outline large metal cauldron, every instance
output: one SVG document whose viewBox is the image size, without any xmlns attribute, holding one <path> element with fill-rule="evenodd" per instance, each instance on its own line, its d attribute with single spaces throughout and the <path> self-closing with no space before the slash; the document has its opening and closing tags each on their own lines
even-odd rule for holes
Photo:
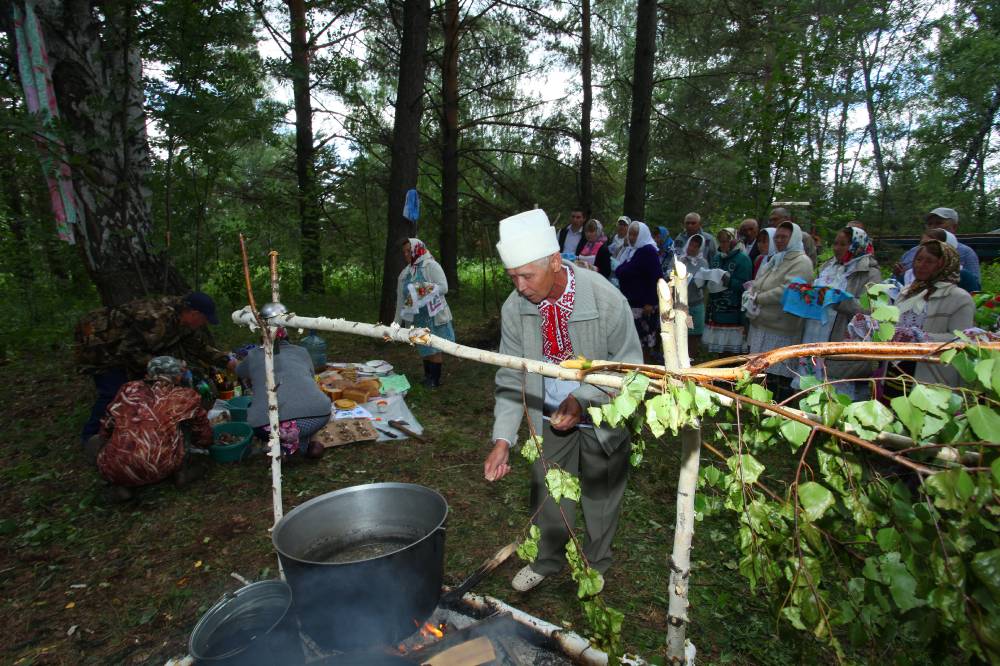
<svg viewBox="0 0 1000 666">
<path fill-rule="evenodd" d="M 312 499 L 285 515 L 273 531 L 272 538 L 293 593 L 293 607 L 303 630 L 321 647 L 340 650 L 395 643 L 416 631 L 415 621 L 422 624 L 431 614 L 439 601 L 443 575 L 445 524 L 449 505 L 438 492 L 418 485 L 399 483 L 379 483 L 343 489 Z"/>
</svg>

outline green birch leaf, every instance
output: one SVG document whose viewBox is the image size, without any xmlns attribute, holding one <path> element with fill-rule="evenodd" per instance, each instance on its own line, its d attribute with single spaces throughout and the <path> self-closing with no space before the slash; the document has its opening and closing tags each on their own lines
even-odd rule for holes
<svg viewBox="0 0 1000 666">
<path fill-rule="evenodd" d="M 580 575 L 573 575 L 578 584 L 578 597 L 581 599 L 594 596 L 598 594 L 602 591 L 604 584 L 604 578 L 599 572 L 592 568 L 587 567 Z"/>
<path fill-rule="evenodd" d="M 633 372 L 627 376 L 623 384 L 624 391 L 638 401 L 642 401 L 646 394 L 650 382 L 650 378 L 637 372 Z"/>
<path fill-rule="evenodd" d="M 806 517 L 810 522 L 814 522 L 823 516 L 823 515 L 835 502 L 833 494 L 825 487 L 818 483 L 810 481 L 800 485 L 798 488 L 798 496 L 799 502 L 803 509 Z"/>
<path fill-rule="evenodd" d="M 770 402 L 773 393 L 762 386 L 758 384 L 749 384 L 744 392 L 745 395 L 750 398 L 762 402 Z"/>
<path fill-rule="evenodd" d="M 879 324 L 878 328 L 873 337 L 878 341 L 890 341 L 893 337 L 895 333 L 895 327 L 892 323 L 884 322 Z"/>
<path fill-rule="evenodd" d="M 994 356 L 994 362 L 991 381 L 987 388 L 992 388 L 992 391 L 1000 397 L 1000 360 L 995 353 Z"/>
<path fill-rule="evenodd" d="M 925 601 L 916 597 L 915 593 L 917 585 L 916 581 L 903 563 L 899 561 L 899 553 L 890 553 L 885 556 L 886 560 L 882 565 L 883 572 L 887 581 L 893 600 L 903 613 L 914 608 L 925 605 Z"/>
<path fill-rule="evenodd" d="M 886 553 L 899 550 L 901 539 L 899 532 L 895 528 L 887 527 L 879 530 L 876 535 L 876 540 L 881 550 Z"/>
<path fill-rule="evenodd" d="M 872 313 L 872 318 L 880 322 L 888 322 L 893 323 L 898 322 L 900 314 L 898 307 L 887 305 L 882 305 L 875 308 Z"/>
<path fill-rule="evenodd" d="M 1000 414 L 991 408 L 984 405 L 977 405 L 966 411 L 966 416 L 971 427 L 976 436 L 984 441 L 996 443 L 1000 441 Z"/>
<path fill-rule="evenodd" d="M 994 358 L 980 361 L 975 365 L 976 375 L 980 383 L 988 390 L 992 387 L 992 377 L 995 364 Z"/>
<path fill-rule="evenodd" d="M 528 437 L 521 447 L 520 454 L 530 463 L 534 462 L 542 455 L 542 436 L 534 435 Z"/>
<path fill-rule="evenodd" d="M 943 389 L 919 384 L 909 393 L 909 398 L 911 405 L 927 413 L 932 413 L 939 416 L 946 417 L 947 415 L 945 410 L 949 403 L 950 397 L 950 391 Z"/>
<path fill-rule="evenodd" d="M 603 413 L 601 407 L 595 406 L 591 406 L 587 408 L 588 414 L 593 422 L 595 427 L 599 428 L 603 420 Z"/>
<path fill-rule="evenodd" d="M 799 608 L 795 606 L 786 606 L 781 609 L 781 615 L 787 620 L 797 629 L 804 631 L 808 630 L 802 621 Z"/>
<path fill-rule="evenodd" d="M 781 433 L 793 446 L 793 451 L 797 450 L 799 447 L 805 443 L 812 429 L 808 426 L 800 422 L 791 420 L 785 420 L 778 429 Z"/>
<path fill-rule="evenodd" d="M 691 388 L 694 398 L 695 406 L 699 415 L 712 414 L 717 411 L 715 403 L 713 402 L 711 392 L 704 388 L 691 383 Z"/>
<path fill-rule="evenodd" d="M 991 465 L 991 470 L 993 478 L 994 486 L 1000 489 L 1000 458 L 996 458 Z"/>
<path fill-rule="evenodd" d="M 540 530 L 536 525 L 531 525 L 529 531 L 528 537 L 521 542 L 517 548 L 516 552 L 521 559 L 532 563 L 537 557 L 540 538 L 541 535 Z"/>
<path fill-rule="evenodd" d="M 869 439 L 873 438 L 886 429 L 895 419 L 893 413 L 878 401 L 870 400 L 851 404 L 844 410 L 844 418 L 857 429 L 861 436 Z"/>
<path fill-rule="evenodd" d="M 616 397 L 613 401 L 620 419 L 626 419 L 634 413 L 639 404 L 638 400 L 629 393 L 623 393 Z"/>
<path fill-rule="evenodd" d="M 891 400 L 890 404 L 893 410 L 909 432 L 910 437 L 916 441 L 920 441 L 925 416 L 924 412 L 912 406 L 909 399 L 905 396 L 897 396 Z"/>
<path fill-rule="evenodd" d="M 952 360 L 958 352 L 958 350 L 953 348 L 954 349 L 949 349 L 941 353 L 939 357 L 942 363 L 950 364 Z"/>
<path fill-rule="evenodd" d="M 963 351 L 956 354 L 950 364 L 957 370 L 965 382 L 973 382 L 976 378 L 975 365 L 966 352 Z"/>
<path fill-rule="evenodd" d="M 736 480 L 744 484 L 751 484 L 756 482 L 763 471 L 766 468 L 750 454 L 733 455 L 726 460 L 728 468 L 735 473 Z"/>
<path fill-rule="evenodd" d="M 564 470 L 553 467 L 548 470 L 545 477 L 546 486 L 550 494 L 557 503 L 564 498 L 579 502 L 581 492 L 579 479 Z"/>
<path fill-rule="evenodd" d="M 617 427 L 621 419 L 616 406 L 615 401 L 601 406 L 604 418 L 608 423 L 610 427 Z"/>
<path fill-rule="evenodd" d="M 1000 599 L 1000 549 L 993 549 L 993 550 L 977 553 L 974 557 L 970 567 L 975 575 L 989 590 L 995 599 Z"/>
</svg>

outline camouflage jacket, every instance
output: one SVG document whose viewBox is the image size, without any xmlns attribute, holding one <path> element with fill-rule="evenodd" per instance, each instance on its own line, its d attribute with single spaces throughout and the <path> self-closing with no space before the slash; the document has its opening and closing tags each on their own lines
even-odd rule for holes
<svg viewBox="0 0 1000 666">
<path fill-rule="evenodd" d="M 81 373 L 96 373 L 112 368 L 123 368 L 131 380 L 145 376 L 146 363 L 154 356 L 168 355 L 186 361 L 191 368 L 206 374 L 212 368 L 225 368 L 229 355 L 215 347 L 211 334 L 206 328 L 192 329 L 181 323 L 182 297 L 155 297 L 135 300 L 122 305 L 97 309 L 83 316 L 75 327 L 75 361 Z"/>
</svg>

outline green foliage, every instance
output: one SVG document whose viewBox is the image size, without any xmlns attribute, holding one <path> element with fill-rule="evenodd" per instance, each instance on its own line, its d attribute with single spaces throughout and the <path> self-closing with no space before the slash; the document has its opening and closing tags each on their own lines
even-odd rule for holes
<svg viewBox="0 0 1000 666">
<path fill-rule="evenodd" d="M 540 530 L 536 525 L 532 524 L 529 528 L 529 532 L 527 537 L 521 541 L 516 550 L 518 556 L 523 560 L 530 562 L 534 562 L 538 554 L 538 548 L 541 535 Z"/>
<path fill-rule="evenodd" d="M 964 654 L 988 661 L 1000 658 L 996 618 L 1000 608 L 1000 505 L 1000 459 L 992 448 L 977 450 L 990 465 L 986 472 L 954 467 L 927 476 L 922 482 L 894 479 L 886 462 L 823 436 L 816 436 L 809 449 L 802 448 L 810 429 L 786 420 L 776 427 L 766 415 L 751 436 L 756 447 L 771 448 L 786 440 L 799 452 L 800 462 L 789 493 L 777 499 L 753 483 L 769 484 L 765 469 L 752 454 L 736 452 L 735 443 L 720 437 L 721 444 L 735 451 L 724 468 L 709 466 L 700 473 L 700 486 L 706 496 L 697 503 L 701 517 L 727 511 L 740 521 L 741 572 L 753 587 L 764 586 L 780 604 L 780 616 L 796 629 L 810 632 L 843 655 L 846 647 L 886 641 L 914 654 L 938 642 L 952 642 Z M 956 367 L 963 364 L 972 382 L 970 389 L 956 392 L 942 387 L 917 385 L 892 400 L 891 409 L 876 401 L 846 402 L 827 387 L 810 382 L 799 406 L 814 413 L 835 415 L 830 424 L 873 441 L 881 433 L 904 433 L 922 444 L 962 443 L 974 438 L 996 442 L 1000 437 L 999 393 L 994 385 L 994 368 L 1000 361 L 1000 353 L 972 347 L 947 358 Z M 940 450 L 929 446 L 925 460 Z M 755 430 L 743 416 L 745 430 Z"/>
</svg>

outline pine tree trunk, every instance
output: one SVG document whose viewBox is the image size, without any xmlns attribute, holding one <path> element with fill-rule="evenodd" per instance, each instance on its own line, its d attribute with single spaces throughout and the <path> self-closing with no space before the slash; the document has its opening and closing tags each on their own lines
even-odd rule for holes
<svg viewBox="0 0 1000 666">
<path fill-rule="evenodd" d="M 420 130 L 425 71 L 425 61 L 430 15 L 429 0 L 405 0 L 403 11 L 403 30 L 391 152 L 391 162 L 388 195 L 388 222 L 379 317 L 381 322 L 390 322 L 394 316 L 397 278 L 403 267 L 401 247 L 403 241 L 414 234 L 415 225 L 402 216 L 406 193 L 417 185 Z"/>
<path fill-rule="evenodd" d="M 150 169 L 150 154 L 146 136 L 140 53 L 132 24 L 135 8 L 128 2 L 95 8 L 88 0 L 43 0 L 37 4 L 37 12 L 46 44 L 54 91 L 62 121 L 62 136 L 72 169 L 72 181 L 79 211 L 78 246 L 86 267 L 104 304 L 119 304 L 154 292 L 183 293 L 189 289 L 185 281 L 151 244 L 151 212 L 147 182 Z"/>
<path fill-rule="evenodd" d="M 646 181 L 649 153 L 649 143 L 657 20 L 657 4 L 655 0 L 638 0 L 632 92 L 632 102 L 630 119 L 626 179 L 624 197 L 624 213 L 634 219 L 643 219 L 646 193 Z"/>
<path fill-rule="evenodd" d="M 592 60 L 591 37 L 591 9 L 590 0 L 582 0 L 582 28 L 580 56 L 581 60 L 582 90 L 581 126 L 580 139 L 581 154 L 580 173 L 580 205 L 586 211 L 591 211 L 593 206 L 592 147 L 591 117 L 592 109 Z"/>
<path fill-rule="evenodd" d="M 324 289 L 317 186 L 316 182 L 310 89 L 310 71 L 305 0 L 288 0 L 291 23 L 291 69 L 296 120 L 296 173 L 298 189 L 297 195 L 300 229 L 300 252 L 302 271 L 302 289 L 304 293 L 323 293 Z"/>
<path fill-rule="evenodd" d="M 457 267 L 459 208 L 458 192 L 459 184 L 458 149 L 459 131 L 458 124 L 459 102 L 458 76 L 459 18 L 458 0 L 445 0 L 443 19 L 444 49 L 442 69 L 443 101 L 441 120 L 442 152 L 442 213 L 440 239 L 440 258 L 450 291 L 457 291 L 459 287 Z"/>
</svg>

